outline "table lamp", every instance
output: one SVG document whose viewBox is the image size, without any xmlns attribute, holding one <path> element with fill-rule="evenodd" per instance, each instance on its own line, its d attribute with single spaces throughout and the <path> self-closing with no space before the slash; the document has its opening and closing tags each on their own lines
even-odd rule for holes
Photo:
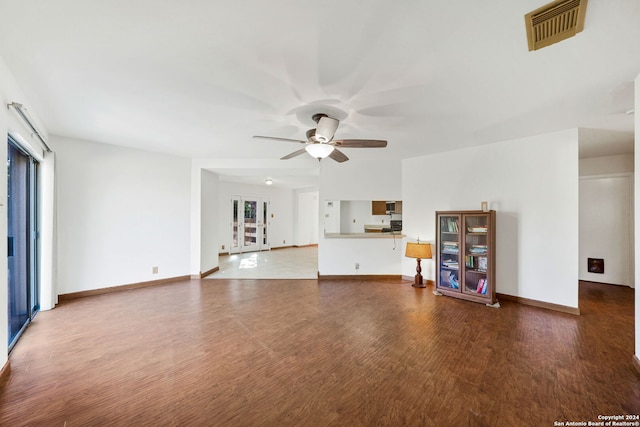
<svg viewBox="0 0 640 427">
<path fill-rule="evenodd" d="M 414 287 L 418 287 L 423 288 L 427 286 L 423 282 L 423 278 L 421 274 L 421 259 L 426 259 L 432 257 L 431 246 L 429 243 L 421 243 L 418 239 L 418 243 L 412 243 L 408 242 L 406 246 L 405 257 L 417 258 L 417 265 L 415 279 L 414 283 L 411 285 Z"/>
</svg>

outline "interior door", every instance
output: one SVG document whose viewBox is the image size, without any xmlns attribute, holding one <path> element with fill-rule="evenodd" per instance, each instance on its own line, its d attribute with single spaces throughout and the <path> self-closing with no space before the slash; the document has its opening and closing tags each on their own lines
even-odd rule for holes
<svg viewBox="0 0 640 427">
<path fill-rule="evenodd" d="M 264 248 L 268 248 L 268 243 L 267 230 L 265 226 L 265 220 L 266 216 L 265 205 L 261 198 L 246 196 L 233 196 L 231 202 L 231 215 L 232 219 L 231 224 L 231 241 L 230 252 L 234 253 L 258 251 Z"/>
<path fill-rule="evenodd" d="M 242 252 L 255 251 L 260 250 L 261 243 L 259 222 L 261 224 L 260 206 L 261 204 L 255 199 L 244 199 L 242 204 L 243 214 Z"/>
<path fill-rule="evenodd" d="M 239 253 L 241 249 L 241 243 L 240 236 L 242 227 L 242 223 L 240 217 L 240 207 L 242 202 L 239 197 L 233 197 L 231 201 L 231 236 L 230 253 Z"/>
<path fill-rule="evenodd" d="M 269 202 L 263 200 L 262 207 L 263 205 L 262 214 L 263 219 L 262 224 L 262 230 L 261 237 L 262 235 L 261 250 L 270 249 L 270 245 L 268 233 L 269 231 L 269 216 L 270 212 L 269 206 Z"/>
</svg>

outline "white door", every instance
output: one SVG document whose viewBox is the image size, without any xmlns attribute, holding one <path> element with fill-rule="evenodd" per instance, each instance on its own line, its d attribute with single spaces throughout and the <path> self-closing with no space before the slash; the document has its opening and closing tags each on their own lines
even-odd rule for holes
<svg viewBox="0 0 640 427">
<path fill-rule="evenodd" d="M 268 247 L 268 241 L 264 224 L 264 218 L 266 214 L 264 211 L 264 205 L 260 198 L 245 196 L 233 196 L 231 202 L 231 243 L 230 252 L 234 253 L 256 251 Z"/>
</svg>

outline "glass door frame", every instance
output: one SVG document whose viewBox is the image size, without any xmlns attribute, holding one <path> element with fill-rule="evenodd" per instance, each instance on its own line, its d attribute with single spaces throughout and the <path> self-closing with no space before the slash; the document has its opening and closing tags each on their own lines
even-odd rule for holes
<svg viewBox="0 0 640 427">
<path fill-rule="evenodd" d="M 462 261 L 464 258 L 461 239 L 463 222 L 462 215 L 454 212 L 444 212 L 436 214 L 436 231 L 437 235 L 436 256 L 437 267 L 436 272 L 436 288 L 445 291 L 458 293 L 462 292 L 463 285 L 463 266 Z"/>
<path fill-rule="evenodd" d="M 231 197 L 230 210 L 230 237 L 229 254 L 258 251 L 270 249 L 269 236 L 269 209 L 270 203 L 262 197 L 241 195 L 234 195 Z M 250 227 L 251 222 L 247 222 L 245 213 L 247 204 L 255 204 L 255 227 Z M 247 241 L 247 233 L 255 234 L 255 241 Z M 255 228 L 255 231 L 247 231 L 251 228 Z"/>
<path fill-rule="evenodd" d="M 491 228 L 490 214 L 486 213 L 479 213 L 475 214 L 464 214 L 463 219 L 464 227 L 463 244 L 465 260 L 464 263 L 464 285 L 462 288 L 463 293 L 467 294 L 485 296 L 492 281 L 488 264 L 490 243 L 490 235 L 487 231 Z"/>
<path fill-rule="evenodd" d="M 12 325 L 9 321 L 8 350 L 12 350 L 24 330 L 33 319 L 40 308 L 40 219 L 39 206 L 40 202 L 39 183 L 39 162 L 9 136 L 7 143 L 8 181 L 7 186 L 7 232 L 8 246 L 7 273 L 8 311 L 10 316 L 19 307 L 12 307 L 11 292 L 24 291 L 26 300 L 19 303 L 26 305 L 20 308 L 26 317 L 19 329 L 12 329 Z M 13 193 L 10 159 L 12 150 L 24 158 L 27 170 L 23 177 L 25 181 L 23 187 L 27 194 L 22 194 L 23 198 L 25 213 L 24 223 L 19 224 L 24 242 L 24 247 L 19 254 L 10 249 L 16 245 L 15 238 L 15 230 L 10 237 L 10 225 L 9 216 L 13 214 L 13 203 L 17 202 L 20 196 Z M 24 262 L 9 261 L 9 256 L 14 257 L 19 255 L 26 256 Z M 24 266 L 24 270 L 19 277 L 17 270 L 12 272 L 12 265 L 14 269 Z M 12 280 L 20 280 L 20 283 L 12 283 Z M 11 198 L 12 194 L 15 202 Z"/>
</svg>

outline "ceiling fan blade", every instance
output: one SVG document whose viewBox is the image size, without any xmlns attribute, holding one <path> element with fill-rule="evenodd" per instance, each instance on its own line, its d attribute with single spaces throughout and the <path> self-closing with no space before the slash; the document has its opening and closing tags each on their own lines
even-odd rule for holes
<svg viewBox="0 0 640 427">
<path fill-rule="evenodd" d="M 298 150 L 287 155 L 281 158 L 281 160 L 284 160 L 292 158 L 300 155 L 306 152 L 305 148 Z"/>
<path fill-rule="evenodd" d="M 331 143 L 338 147 L 349 148 L 383 148 L 387 146 L 387 140 L 376 140 L 354 139 L 346 139 L 342 140 L 335 140 Z"/>
<path fill-rule="evenodd" d="M 276 137 L 264 136 L 256 135 L 252 137 L 255 139 L 263 139 L 279 141 L 302 143 L 306 144 L 308 142 L 307 141 L 284 138 Z"/>
<path fill-rule="evenodd" d="M 334 149 L 329 156 L 331 158 L 336 161 L 340 163 L 341 163 L 346 161 L 350 159 L 343 153 L 337 149 Z"/>
</svg>

